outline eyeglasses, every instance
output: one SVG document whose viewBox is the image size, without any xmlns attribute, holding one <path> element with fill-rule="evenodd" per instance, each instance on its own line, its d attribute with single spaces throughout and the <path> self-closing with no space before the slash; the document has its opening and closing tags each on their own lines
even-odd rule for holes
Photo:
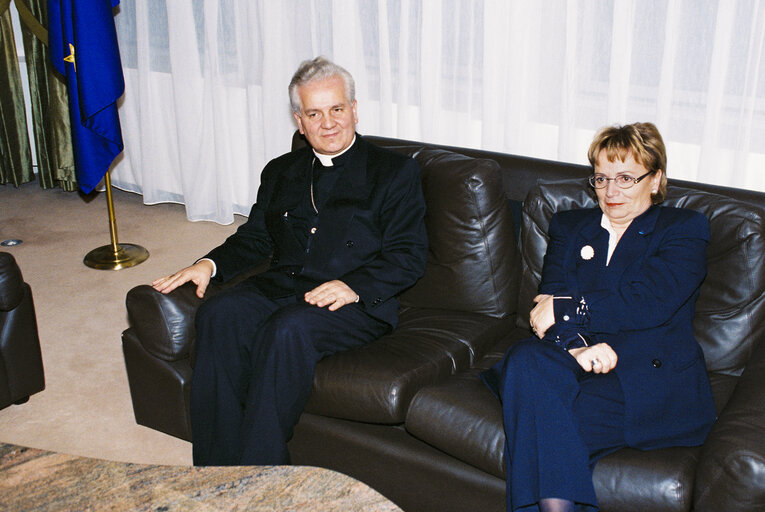
<svg viewBox="0 0 765 512">
<path fill-rule="evenodd" d="M 609 181 L 613 181 L 620 189 L 629 189 L 649 175 L 654 173 L 656 171 L 650 171 L 636 178 L 630 176 L 625 174 L 620 174 L 613 178 L 609 178 L 602 174 L 594 174 L 589 177 L 588 180 L 591 186 L 597 189 L 602 189 L 606 187 Z"/>
</svg>

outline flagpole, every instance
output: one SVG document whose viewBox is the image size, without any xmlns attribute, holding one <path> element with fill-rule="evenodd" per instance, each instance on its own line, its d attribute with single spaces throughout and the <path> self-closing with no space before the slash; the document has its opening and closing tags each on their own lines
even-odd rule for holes
<svg viewBox="0 0 765 512">
<path fill-rule="evenodd" d="M 149 256 L 148 251 L 141 246 L 133 244 L 118 244 L 116 218 L 114 211 L 110 173 L 108 170 L 104 176 L 107 199 L 111 244 L 99 247 L 90 251 L 84 258 L 84 264 L 89 267 L 101 270 L 118 270 L 135 266 L 146 260 Z"/>
<path fill-rule="evenodd" d="M 126 92 L 114 20 L 114 9 L 120 0 L 92 2 L 86 7 L 74 8 L 75 0 L 48 1 L 48 51 L 53 68 L 66 78 L 70 111 L 72 143 L 78 184 L 83 193 L 90 193 L 104 177 L 105 181 L 112 244 L 91 250 L 84 258 L 84 265 L 101 270 L 119 270 L 137 265 L 146 260 L 150 253 L 139 245 L 118 243 L 109 169 L 117 156 L 124 148 L 119 119 L 117 101 Z"/>
</svg>

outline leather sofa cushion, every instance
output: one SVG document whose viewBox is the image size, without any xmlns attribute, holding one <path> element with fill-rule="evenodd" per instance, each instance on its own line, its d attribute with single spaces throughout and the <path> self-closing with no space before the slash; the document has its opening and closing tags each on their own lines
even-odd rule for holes
<svg viewBox="0 0 765 512">
<path fill-rule="evenodd" d="M 479 378 L 478 374 L 498 362 L 513 343 L 529 334 L 524 330 L 515 328 L 495 344 L 488 353 L 469 370 L 451 377 L 444 382 L 423 388 L 415 395 L 406 417 L 405 427 L 409 433 L 436 448 L 462 461 L 500 478 L 505 478 L 504 461 L 504 449 L 505 437 L 503 429 L 502 411 L 498 400 Z"/>
<path fill-rule="evenodd" d="M 9 311 L 17 307 L 20 303 L 24 296 L 23 278 L 20 270 L 14 258 L 11 254 L 4 252 L 0 252 L 0 311 Z"/>
<path fill-rule="evenodd" d="M 762 209 L 722 195 L 675 186 L 670 184 L 664 205 L 694 209 L 704 214 L 710 220 L 711 238 L 707 251 L 708 269 L 696 306 L 694 325 L 695 334 L 705 354 L 708 370 L 730 375 L 739 375 L 748 361 L 754 343 L 765 335 L 765 324 L 752 320 L 765 317 L 765 229 Z M 541 181 L 530 191 L 524 204 L 524 216 L 521 237 L 522 273 L 517 325 L 528 328 L 528 317 L 541 275 L 542 264 L 548 240 L 546 232 L 553 213 L 558 211 L 596 206 L 593 191 L 584 179 Z"/>
<path fill-rule="evenodd" d="M 416 284 L 401 296 L 401 305 L 478 313 L 500 318 L 515 313 L 519 283 L 518 272 L 519 258 L 512 215 L 503 191 L 501 174 L 497 163 L 492 160 L 473 158 L 443 150 L 421 149 L 411 154 L 421 166 L 423 191 L 427 207 L 425 220 L 428 234 L 429 252 L 425 274 Z"/>
<path fill-rule="evenodd" d="M 618 451 L 603 458 L 596 464 L 593 475 L 593 481 L 601 510 L 639 510 L 685 512 L 691 510 L 693 495 L 693 483 L 701 447 L 672 447 L 648 451 L 643 451 L 627 448 Z"/>
<path fill-rule="evenodd" d="M 430 309 L 411 308 L 401 311 L 398 327 L 394 332 L 366 346 L 333 355 L 320 361 L 315 371 L 312 391 L 305 410 L 314 414 L 364 422 L 386 424 L 398 424 L 403 422 L 412 397 L 419 389 L 469 367 L 505 334 L 512 323 L 512 318 L 499 319 L 480 314 Z"/>
</svg>

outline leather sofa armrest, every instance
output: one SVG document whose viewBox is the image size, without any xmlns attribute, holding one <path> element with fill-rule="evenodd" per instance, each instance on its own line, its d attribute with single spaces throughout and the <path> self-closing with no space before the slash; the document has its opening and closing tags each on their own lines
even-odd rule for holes
<svg viewBox="0 0 765 512">
<path fill-rule="evenodd" d="M 746 511 L 758 511 L 765 510 L 765 427 L 765 344 L 761 341 L 752 355 L 729 401 L 721 412 L 704 445 L 697 471 L 695 487 L 694 510 L 699 512 L 727 510 Z"/>
<path fill-rule="evenodd" d="M 12 255 L 3 251 L 0 255 L 0 311 L 10 311 L 17 307 L 21 302 L 24 296 L 23 278 L 21 272 Z"/>
<path fill-rule="evenodd" d="M 205 292 L 204 300 L 196 296 L 196 285 L 191 282 L 186 283 L 168 294 L 158 292 L 148 285 L 139 285 L 128 291 L 126 302 L 129 322 L 144 349 L 152 355 L 165 361 L 175 361 L 191 356 L 195 334 L 194 318 L 197 310 L 201 303 L 220 291 L 235 285 L 267 268 L 268 260 L 242 273 L 227 283 L 220 283 L 214 280 L 210 282 Z"/>
<path fill-rule="evenodd" d="M 148 285 L 138 285 L 128 292 L 126 300 L 129 322 L 145 350 L 157 358 L 168 361 L 175 361 L 189 356 L 195 334 L 194 317 L 197 309 L 202 302 L 195 294 L 196 286 L 192 283 L 187 283 L 168 294 L 158 292 Z"/>
</svg>

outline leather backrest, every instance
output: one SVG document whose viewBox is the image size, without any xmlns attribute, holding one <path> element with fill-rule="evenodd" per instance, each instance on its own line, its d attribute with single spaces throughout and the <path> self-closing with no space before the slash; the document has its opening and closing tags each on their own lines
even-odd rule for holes
<svg viewBox="0 0 765 512">
<path fill-rule="evenodd" d="M 0 252 L 0 311 L 9 311 L 17 307 L 20 303 L 24 296 L 23 278 L 20 270 L 14 258 L 11 254 L 4 252 Z"/>
<path fill-rule="evenodd" d="M 596 206 L 595 198 L 585 179 L 561 179 L 550 181 L 538 180 L 537 185 L 531 188 L 524 202 L 521 232 L 521 279 L 518 302 L 518 314 L 516 325 L 530 330 L 529 314 L 533 306 L 533 299 L 538 293 L 544 257 L 549 239 L 547 233 L 550 219 L 555 212 Z"/>
<path fill-rule="evenodd" d="M 425 220 L 428 234 L 429 252 L 425 274 L 415 285 L 401 296 L 401 305 L 424 308 L 454 310 L 483 314 L 498 318 L 515 313 L 519 280 L 517 271 L 519 259 L 512 218 L 503 189 L 498 164 L 492 160 L 472 158 L 445 150 L 413 148 L 410 153 L 421 166 L 423 190 L 427 208 Z"/>
<path fill-rule="evenodd" d="M 664 205 L 689 208 L 703 213 L 710 221 L 711 237 L 707 252 L 707 276 L 702 286 L 696 308 L 694 323 L 695 336 L 704 350 L 708 370 L 736 376 L 743 371 L 756 342 L 765 335 L 765 227 L 763 223 L 763 211 L 755 206 L 722 195 L 671 185 Z M 548 241 L 547 230 L 552 213 L 569 209 L 593 207 L 597 205 L 593 192 L 584 179 L 540 181 L 529 193 L 524 204 L 521 243 L 522 274 L 517 325 L 528 328 L 528 316 L 541 276 L 542 264 Z"/>
<path fill-rule="evenodd" d="M 472 148 L 450 146 L 378 136 L 364 136 L 369 142 L 398 151 L 405 147 L 414 147 L 446 150 L 475 158 L 483 158 L 497 161 L 504 177 L 505 193 L 509 199 L 523 201 L 530 189 L 536 185 L 537 180 L 542 179 L 548 180 L 559 179 L 587 178 L 592 172 L 592 166 L 552 160 L 548 160 L 514 154 L 497 152 Z M 678 186 L 717 194 L 733 198 L 760 208 L 765 204 L 765 195 L 760 191 L 729 187 L 705 183 L 680 180 L 669 178 L 669 186 Z M 293 139 L 293 148 L 306 145 L 298 131 Z"/>
</svg>

